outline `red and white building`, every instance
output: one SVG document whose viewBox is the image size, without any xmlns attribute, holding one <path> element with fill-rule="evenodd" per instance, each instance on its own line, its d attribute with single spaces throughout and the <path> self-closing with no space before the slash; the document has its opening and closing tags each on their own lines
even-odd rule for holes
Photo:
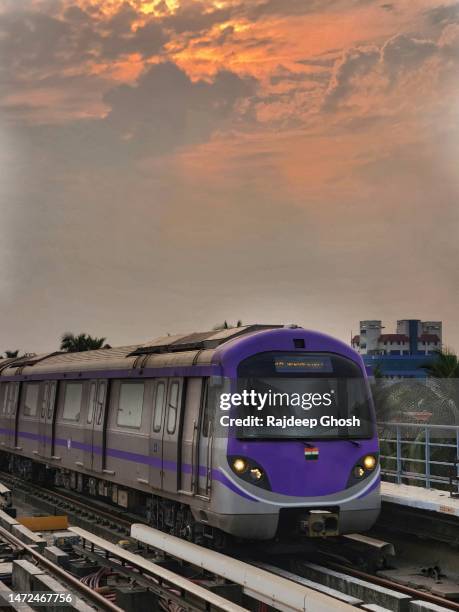
<svg viewBox="0 0 459 612">
<path fill-rule="evenodd" d="M 360 321 L 360 333 L 352 338 L 352 345 L 361 355 L 429 355 L 442 348 L 442 321 L 423 321 L 411 319 L 398 320 L 396 333 L 383 333 L 384 328 L 381 320 L 370 320 Z"/>
</svg>

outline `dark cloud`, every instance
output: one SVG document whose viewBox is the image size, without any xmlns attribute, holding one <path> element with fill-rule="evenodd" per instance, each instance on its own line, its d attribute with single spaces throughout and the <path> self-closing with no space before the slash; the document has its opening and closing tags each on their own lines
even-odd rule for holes
<svg viewBox="0 0 459 612">
<path fill-rule="evenodd" d="M 85 11 L 81 8 L 75 5 L 69 7 L 65 9 L 64 13 L 64 17 L 65 21 L 74 22 L 80 24 L 87 24 L 92 20 L 91 14 Z"/>
<path fill-rule="evenodd" d="M 192 82 L 185 73 L 174 64 L 168 62 L 153 66 L 139 78 L 134 86 L 123 85 L 110 90 L 103 99 L 110 110 L 104 118 L 79 120 L 68 122 L 64 125 L 47 125 L 22 127 L 24 140 L 29 141 L 32 151 L 40 151 L 43 147 L 52 152 L 57 164 L 73 164 L 77 167 L 92 164 L 109 167 L 137 159 L 169 153 L 178 147 L 207 140 L 215 130 L 237 123 L 239 116 L 236 111 L 236 106 L 239 101 L 254 94 L 256 83 L 255 79 L 241 79 L 233 73 L 225 71 L 217 73 L 212 82 Z"/>
<path fill-rule="evenodd" d="M 117 35 L 129 34 L 131 31 L 131 27 L 137 17 L 137 13 L 129 3 L 125 2 L 121 6 L 117 12 L 104 24 L 104 28 L 110 33 L 119 34 Z"/>
<path fill-rule="evenodd" d="M 0 15 L 0 56 L 2 64 L 13 71 L 25 63 L 31 67 L 46 67 L 50 62 L 59 61 L 59 54 L 65 52 L 70 31 L 70 26 L 63 21 L 42 13 L 34 12 L 27 12 L 23 13 L 7 13 Z"/>
<path fill-rule="evenodd" d="M 250 7 L 243 5 L 248 19 L 256 19 L 274 15 L 286 16 L 299 15 L 305 15 L 319 11 L 324 11 L 340 2 L 338 0 L 265 0 L 257 4 L 253 2 Z"/>
<path fill-rule="evenodd" d="M 275 15 L 276 16 L 286 17 L 298 15 L 305 15 L 325 12 L 331 8 L 335 7 L 347 9 L 372 4 L 376 4 L 381 0 L 280 0 L 260 0 L 262 1 L 246 3 L 242 2 L 235 10 L 247 15 L 248 19 L 256 19 Z"/>
<path fill-rule="evenodd" d="M 459 61 L 459 24 L 451 24 L 445 27 L 440 38 L 440 43 L 439 45 L 441 53 L 443 57 L 453 61 L 455 65 L 455 63 Z"/>
<path fill-rule="evenodd" d="M 173 14 L 162 19 L 161 22 L 165 28 L 174 30 L 177 34 L 186 33 L 195 33 L 205 31 L 210 29 L 216 24 L 225 22 L 229 20 L 233 13 L 229 8 L 209 10 L 203 3 L 197 2 L 192 3 L 179 8 Z"/>
<path fill-rule="evenodd" d="M 397 35 L 386 42 L 381 51 L 381 57 L 385 67 L 392 79 L 403 70 L 412 70 L 417 68 L 427 59 L 437 51 L 437 45 L 431 41 L 414 38 L 407 35 Z"/>
<path fill-rule="evenodd" d="M 22 72 L 38 69 L 43 72 L 81 63 L 89 59 L 114 60 L 130 54 L 138 53 L 145 58 L 160 54 L 164 46 L 174 34 L 192 35 L 210 30 L 215 24 L 227 21 L 231 16 L 230 8 L 209 10 L 200 2 L 183 6 L 173 13 L 160 17 L 146 17 L 146 22 L 134 30 L 133 25 L 138 16 L 135 10 L 128 2 L 124 2 L 108 20 L 101 15 L 98 8 L 94 6 L 83 9 L 75 5 L 49 15 L 29 4 L 18 3 L 9 10 L 0 15 L 0 61 L 19 77 Z M 233 32 L 226 27 L 215 44 L 222 44 Z"/>
<path fill-rule="evenodd" d="M 150 57 L 159 53 L 169 38 L 159 20 L 152 19 L 142 26 L 133 31 L 131 27 L 136 16 L 134 9 L 125 2 L 108 21 L 96 17 L 76 6 L 71 6 L 65 10 L 62 17 L 51 16 L 39 11 L 17 9 L 0 15 L 0 61 L 18 81 L 24 73 L 30 79 L 30 71 L 37 71 L 36 78 L 42 73 L 59 70 L 68 66 L 74 68 L 87 60 L 108 59 L 114 60 L 128 54 L 137 53 L 144 57 Z"/>
<path fill-rule="evenodd" d="M 387 116 L 383 114 L 372 114 L 366 115 L 356 116 L 342 122 L 340 126 L 336 126 L 336 130 L 339 131 L 357 133 L 365 133 L 369 130 L 379 125 L 387 124 Z"/>
<path fill-rule="evenodd" d="M 199 40 L 193 43 L 194 48 L 217 47 L 230 42 L 237 45 L 237 41 L 235 41 L 234 34 L 235 30 L 234 26 L 229 25 L 222 29 L 220 33 L 217 37 L 213 37 L 203 40 Z"/>
<path fill-rule="evenodd" d="M 298 61 L 298 63 L 306 65 L 317 66 L 326 68 L 330 68 L 334 65 L 336 61 L 336 57 L 326 58 L 316 57 L 318 58 L 310 58 Z"/>
<path fill-rule="evenodd" d="M 313 72 L 295 72 L 281 65 L 270 78 L 271 85 L 276 85 L 283 82 L 301 84 L 309 81 L 322 82 L 328 81 L 329 77 L 329 71 Z"/>
<path fill-rule="evenodd" d="M 454 37 L 450 44 L 444 43 L 442 47 L 434 41 L 418 38 L 404 34 L 400 34 L 389 39 L 380 49 L 376 47 L 354 48 L 346 51 L 342 58 L 336 61 L 334 71 L 330 80 L 329 86 L 324 98 L 322 109 L 327 112 L 335 110 L 338 105 L 352 94 L 359 86 L 359 80 L 380 64 L 381 73 L 389 78 L 391 85 L 395 84 L 399 76 L 403 73 L 416 70 L 428 59 L 441 51 L 450 55 L 455 54 L 457 50 L 454 44 Z"/>
<path fill-rule="evenodd" d="M 216 127 L 231 116 L 237 101 L 254 93 L 255 81 L 251 79 L 242 79 L 229 71 L 219 72 L 211 83 L 203 81 L 193 82 L 174 64 L 168 62 L 153 66 L 139 80 L 135 86 L 120 86 L 106 95 L 105 100 L 111 108 L 105 122 L 134 144 L 157 152 L 171 149 L 182 144 L 206 140 Z"/>
<path fill-rule="evenodd" d="M 446 5 L 441 5 L 429 10 L 425 13 L 428 19 L 432 24 L 437 25 L 442 25 L 459 21 L 459 2 L 454 4 Z"/>
<path fill-rule="evenodd" d="M 379 59 L 379 50 L 375 47 L 369 48 L 354 48 L 347 51 L 342 58 L 336 62 L 335 69 L 323 102 L 323 110 L 329 112 L 335 109 L 338 104 L 352 93 L 354 80 L 365 75 L 375 66 Z"/>
<path fill-rule="evenodd" d="M 134 33 L 127 29 L 128 34 L 122 35 L 113 33 L 99 39 L 101 46 L 101 56 L 108 59 L 115 59 L 118 57 L 129 54 L 137 53 L 146 58 L 157 54 L 161 51 L 163 46 L 169 39 L 160 23 L 155 21 L 151 21 L 144 26 L 139 27 Z"/>
</svg>

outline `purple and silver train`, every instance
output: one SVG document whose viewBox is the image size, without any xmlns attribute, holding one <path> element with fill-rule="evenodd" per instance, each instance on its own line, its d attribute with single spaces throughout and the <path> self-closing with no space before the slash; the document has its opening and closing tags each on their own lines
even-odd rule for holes
<svg viewBox="0 0 459 612">
<path fill-rule="evenodd" d="M 344 343 L 325 335 L 295 327 L 253 325 L 233 329 L 162 337 L 143 345 L 76 353 L 55 353 L 0 361 L 0 457 L 2 467 L 29 479 L 61 486 L 89 495 L 106 498 L 128 510 L 142 514 L 153 526 L 195 541 L 212 540 L 215 546 L 228 534 L 244 539 L 263 540 L 304 536 L 326 536 L 366 530 L 374 524 L 380 509 L 378 446 L 373 405 L 365 369 L 360 356 Z M 264 406 L 240 405 L 245 392 L 247 397 L 263 398 Z M 298 398 L 285 405 L 283 399 Z M 280 406 L 270 401 L 278 397 Z"/>
</svg>

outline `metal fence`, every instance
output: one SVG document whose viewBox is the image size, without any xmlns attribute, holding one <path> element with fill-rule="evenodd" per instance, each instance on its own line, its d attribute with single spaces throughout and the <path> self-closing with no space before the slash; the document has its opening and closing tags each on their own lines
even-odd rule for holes
<svg viewBox="0 0 459 612">
<path fill-rule="evenodd" d="M 459 492 L 459 426 L 410 423 L 380 422 L 378 426 L 381 449 L 381 471 L 383 479 L 402 484 L 410 484 L 429 488 L 433 487 L 450 490 L 452 494 Z"/>
</svg>

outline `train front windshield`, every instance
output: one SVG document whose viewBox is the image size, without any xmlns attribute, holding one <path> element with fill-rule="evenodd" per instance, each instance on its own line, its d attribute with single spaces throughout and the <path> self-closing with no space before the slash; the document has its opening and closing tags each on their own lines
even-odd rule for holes
<svg viewBox="0 0 459 612">
<path fill-rule="evenodd" d="M 374 431 L 372 410 L 367 384 L 360 367 L 349 359 L 335 354 L 307 353 L 267 352 L 248 358 L 238 366 L 238 395 L 233 413 L 236 417 L 236 437 L 244 439 L 359 439 L 372 437 Z"/>
</svg>

